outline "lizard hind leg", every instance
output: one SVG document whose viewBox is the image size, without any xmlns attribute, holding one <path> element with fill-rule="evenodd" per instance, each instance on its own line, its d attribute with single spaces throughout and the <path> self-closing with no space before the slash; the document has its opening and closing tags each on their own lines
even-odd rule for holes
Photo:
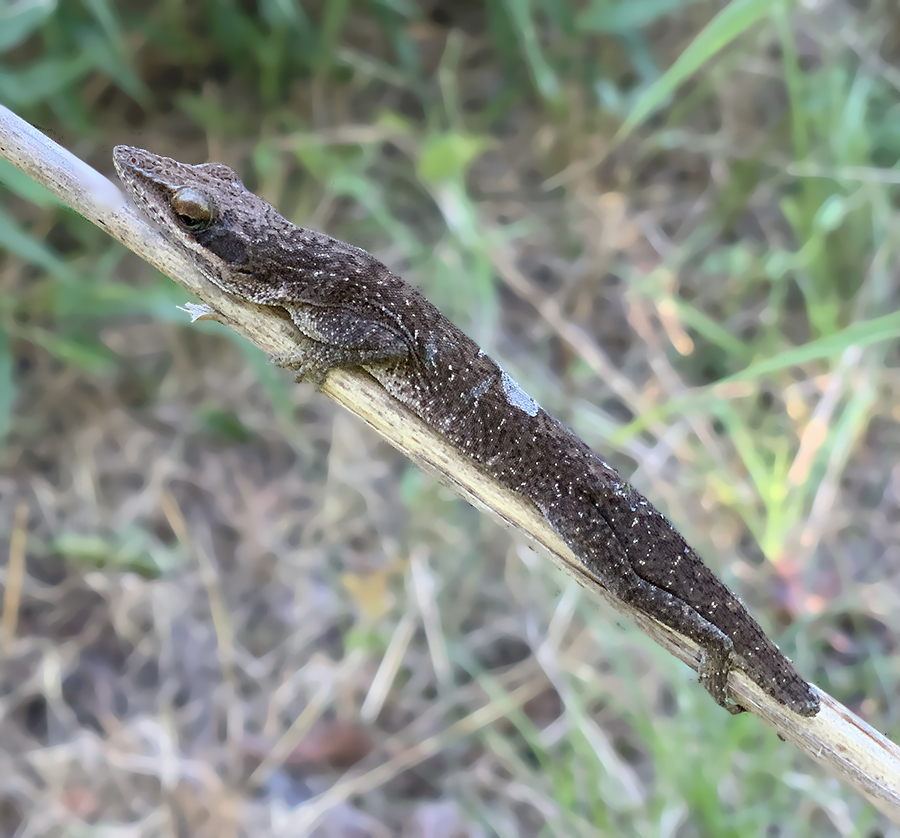
<svg viewBox="0 0 900 838">
<path fill-rule="evenodd" d="M 721 645 L 700 646 L 700 659 L 698 671 L 700 683 L 704 686 L 717 703 L 733 715 L 745 712 L 745 708 L 730 699 L 727 693 L 727 681 L 728 675 L 734 665 L 734 649 L 732 640 L 720 630 L 715 629 L 721 636 Z"/>
<path fill-rule="evenodd" d="M 696 611 L 692 606 L 665 590 L 642 579 L 629 567 L 609 585 L 608 579 L 600 577 L 606 586 L 624 601 L 670 628 L 694 641 L 699 646 L 700 658 L 698 670 L 700 683 L 717 703 L 733 715 L 744 712 L 744 708 L 729 699 L 727 688 L 728 676 L 735 663 L 734 644 L 730 637 Z"/>
<path fill-rule="evenodd" d="M 637 573 L 626 550 L 600 509 L 595 507 L 597 514 L 586 528 L 581 521 L 574 523 L 552 509 L 543 510 L 549 522 L 586 568 L 612 595 L 696 643 L 700 650 L 699 674 L 701 683 L 718 704 L 734 715 L 745 710 L 727 697 L 727 677 L 734 665 L 734 645 L 732 639 L 689 604 L 674 594 L 642 578 Z"/>
</svg>

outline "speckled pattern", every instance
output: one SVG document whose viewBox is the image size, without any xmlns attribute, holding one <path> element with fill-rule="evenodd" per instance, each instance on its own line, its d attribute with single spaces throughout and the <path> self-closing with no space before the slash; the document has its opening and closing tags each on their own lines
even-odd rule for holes
<svg viewBox="0 0 900 838">
<path fill-rule="evenodd" d="M 492 359 L 417 292 L 365 251 L 284 220 L 272 206 L 244 188 L 236 172 L 220 164 L 189 165 L 123 145 L 115 149 L 115 166 L 132 196 L 172 241 L 191 253 L 208 278 L 222 289 L 256 303 L 284 307 L 298 328 L 298 353 L 276 360 L 319 383 L 333 366 L 363 366 L 385 389 L 503 484 L 532 501 L 586 567 L 614 595 L 697 642 L 702 651 L 700 679 L 718 703 L 735 713 L 741 710 L 726 697 L 727 673 L 733 665 L 742 669 L 770 695 L 800 715 L 811 716 L 819 710 L 819 699 L 740 603 L 656 508 L 570 431 L 539 407 Z"/>
</svg>

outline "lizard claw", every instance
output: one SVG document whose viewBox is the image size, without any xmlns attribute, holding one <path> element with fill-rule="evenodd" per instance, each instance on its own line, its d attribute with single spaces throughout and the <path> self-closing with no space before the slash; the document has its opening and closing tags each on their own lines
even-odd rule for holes
<svg viewBox="0 0 900 838">
<path fill-rule="evenodd" d="M 272 356 L 272 361 L 278 366 L 296 371 L 295 381 L 299 383 L 308 381 L 319 387 L 323 384 L 329 369 L 317 363 L 306 355 L 301 353 L 284 353 Z"/>
</svg>

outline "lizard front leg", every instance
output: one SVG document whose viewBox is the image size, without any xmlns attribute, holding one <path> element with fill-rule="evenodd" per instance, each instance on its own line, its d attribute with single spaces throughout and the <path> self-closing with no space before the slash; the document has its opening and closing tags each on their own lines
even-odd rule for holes
<svg viewBox="0 0 900 838">
<path fill-rule="evenodd" d="M 378 363 L 401 362 L 409 356 L 410 349 L 402 333 L 383 323 L 362 317 L 357 313 L 338 308 L 291 304 L 285 306 L 298 330 L 297 340 L 298 348 L 293 352 L 272 356 L 277 365 L 296 370 L 296 381 L 309 380 L 321 387 L 330 369 Z"/>
</svg>

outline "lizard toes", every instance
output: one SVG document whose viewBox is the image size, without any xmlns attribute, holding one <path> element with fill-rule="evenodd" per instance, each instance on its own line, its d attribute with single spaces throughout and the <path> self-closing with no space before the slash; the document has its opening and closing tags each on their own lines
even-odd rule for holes
<svg viewBox="0 0 900 838">
<path fill-rule="evenodd" d="M 302 369 L 305 365 L 304 356 L 299 353 L 281 353 L 272 355 L 271 359 L 274 364 L 280 367 L 296 370 Z"/>
<path fill-rule="evenodd" d="M 302 353 L 284 353 L 271 356 L 271 359 L 275 365 L 295 371 L 295 382 L 300 383 L 308 380 L 320 388 L 324 382 L 329 369 L 311 359 Z"/>
<path fill-rule="evenodd" d="M 313 383 L 320 390 L 325 381 L 328 370 L 312 364 L 303 364 L 298 369 L 294 380 L 298 383 L 307 382 Z"/>
</svg>

